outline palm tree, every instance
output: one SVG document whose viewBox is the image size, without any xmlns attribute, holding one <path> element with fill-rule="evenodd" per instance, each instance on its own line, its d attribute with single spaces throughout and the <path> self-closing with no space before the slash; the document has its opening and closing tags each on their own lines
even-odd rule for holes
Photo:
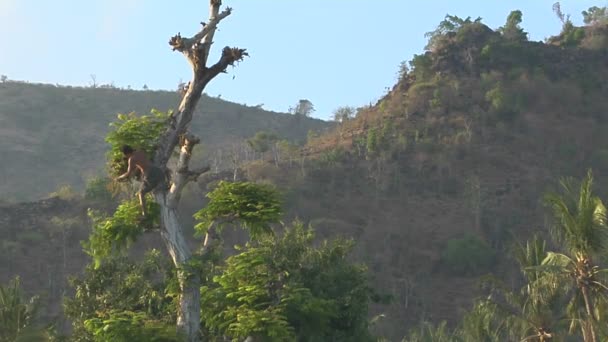
<svg viewBox="0 0 608 342">
<path fill-rule="evenodd" d="M 541 342 L 561 340 L 560 336 L 565 320 L 562 310 L 564 303 L 564 299 L 560 292 L 558 287 L 547 281 L 543 273 L 537 269 L 541 265 L 547 254 L 545 241 L 534 235 L 532 240 L 527 242 L 525 246 L 518 244 L 513 254 L 519 265 L 525 279 L 525 284 L 518 293 L 505 290 L 501 291 L 507 305 L 500 305 L 513 318 L 509 323 L 512 336 L 526 336 L 520 341 Z"/>
<path fill-rule="evenodd" d="M 481 299 L 476 302 L 471 311 L 466 313 L 462 320 L 459 328 L 457 334 L 461 341 L 497 342 L 507 341 L 509 317 L 503 315 L 497 304 L 490 299 Z"/>
<path fill-rule="evenodd" d="M 459 342 L 459 340 L 455 337 L 453 333 L 449 331 L 447 327 L 447 323 L 444 321 L 436 326 L 430 323 L 426 322 L 421 323 L 418 329 L 411 331 L 408 337 L 404 338 L 401 342 Z"/>
<path fill-rule="evenodd" d="M 595 323 L 605 321 L 605 313 L 599 310 L 608 302 L 608 283 L 604 275 L 608 269 L 601 269 L 597 263 L 602 255 L 606 255 L 608 251 L 608 228 L 606 220 L 606 208 L 600 199 L 592 194 L 592 186 L 593 180 L 591 170 L 581 183 L 577 194 L 575 184 L 570 180 L 564 180 L 560 182 L 563 189 L 563 195 L 553 193 L 546 196 L 546 202 L 552 210 L 554 221 L 551 231 L 553 238 L 564 253 L 558 253 L 548 252 L 539 270 L 544 270 L 549 277 L 545 278 L 554 286 L 559 286 L 568 296 L 567 312 L 571 320 L 571 333 L 578 325 L 585 341 L 598 342 Z"/>
<path fill-rule="evenodd" d="M 21 335 L 27 332 L 29 333 L 27 328 L 32 324 L 37 308 L 37 297 L 32 297 L 28 302 L 24 302 L 20 286 L 20 279 L 17 277 L 5 287 L 0 284 L 0 342 L 16 341 Z"/>
</svg>

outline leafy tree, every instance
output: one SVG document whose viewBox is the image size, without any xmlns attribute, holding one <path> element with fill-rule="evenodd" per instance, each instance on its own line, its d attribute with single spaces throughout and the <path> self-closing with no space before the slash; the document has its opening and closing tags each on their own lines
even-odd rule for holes
<svg viewBox="0 0 608 342">
<path fill-rule="evenodd" d="M 510 40 L 517 41 L 523 41 L 527 40 L 527 34 L 520 26 L 522 19 L 523 14 L 520 10 L 516 10 L 511 12 L 507 18 L 506 24 L 498 30 L 504 37 Z"/>
<path fill-rule="evenodd" d="M 457 341 L 457 337 L 453 333 L 449 331 L 447 327 L 447 323 L 445 321 L 435 326 L 428 322 L 423 322 L 420 326 L 409 333 L 408 337 L 404 338 L 401 342 L 453 342 Z"/>
<path fill-rule="evenodd" d="M 293 107 L 289 108 L 289 112 L 295 115 L 303 116 L 308 117 L 315 111 L 314 106 L 311 101 L 310 101 L 306 99 L 301 99 L 295 107 Z"/>
<path fill-rule="evenodd" d="M 408 63 L 406 61 L 402 61 L 401 63 L 400 61 L 399 68 L 397 74 L 398 80 L 400 81 L 405 80 L 405 79 L 409 73 Z"/>
<path fill-rule="evenodd" d="M 430 79 L 433 75 L 432 66 L 433 62 L 430 56 L 426 54 L 417 55 L 415 54 L 413 58 L 409 63 L 411 67 L 413 73 L 417 80 L 422 82 L 422 81 Z"/>
<path fill-rule="evenodd" d="M 542 342 L 552 341 L 567 335 L 567 322 L 562 309 L 565 304 L 563 295 L 557 287 L 551 285 L 543 273 L 537 269 L 541 265 L 547 254 L 546 243 L 535 235 L 532 240 L 523 245 L 517 245 L 514 251 L 514 255 L 520 267 L 525 283 L 519 291 L 511 291 L 503 283 L 488 279 L 492 287 L 491 301 L 499 307 L 501 316 L 508 318 L 507 324 L 511 339 Z"/>
<path fill-rule="evenodd" d="M 556 2 L 553 6 L 553 10 L 558 18 L 562 23 L 562 30 L 561 34 L 562 38 L 562 44 L 565 46 L 576 46 L 583 39 L 585 35 L 585 31 L 583 28 L 579 28 L 575 27 L 570 18 L 569 14 L 567 15 L 562 12 L 560 3 Z"/>
<path fill-rule="evenodd" d="M 73 341 L 87 341 L 97 334 L 100 340 L 104 340 L 104 335 L 97 331 L 99 327 L 110 326 L 111 332 L 115 335 L 124 330 L 126 334 L 140 326 L 170 324 L 175 321 L 178 292 L 175 274 L 175 267 L 167 260 L 156 249 L 147 252 L 142 262 L 138 263 L 130 260 L 125 256 L 115 255 L 107 258 L 98 268 L 93 264 L 89 265 L 85 270 L 83 278 L 70 278 L 70 284 L 74 291 L 73 297 L 65 299 L 65 315 L 72 321 L 73 329 Z M 127 325 L 122 329 L 117 329 L 123 325 Z M 176 332 L 173 324 L 172 332 Z"/>
<path fill-rule="evenodd" d="M 439 23 L 438 27 L 434 31 L 428 32 L 424 36 L 429 39 L 427 44 L 425 47 L 426 50 L 432 50 L 436 47 L 438 43 L 446 34 L 451 33 L 455 33 L 465 26 L 470 24 L 477 23 L 481 22 L 482 18 L 479 17 L 472 21 L 470 16 L 464 19 L 457 16 L 447 14 L 444 20 Z"/>
<path fill-rule="evenodd" d="M 99 342 L 178 342 L 183 340 L 183 337 L 177 332 L 172 324 L 165 322 L 151 320 L 145 313 L 124 311 L 126 312 L 112 312 L 105 314 L 103 318 L 95 318 L 85 321 L 85 326 L 88 332 L 92 334 L 94 341 Z"/>
<path fill-rule="evenodd" d="M 210 230 L 215 229 L 218 234 L 227 223 L 238 223 L 248 230 L 253 238 L 258 238 L 266 234 L 272 234 L 270 224 L 279 222 L 282 211 L 279 196 L 273 186 L 248 182 L 232 182 L 220 181 L 217 187 L 205 196 L 210 200 L 207 206 L 193 215 L 200 222 L 194 227 L 200 234 L 208 234 Z"/>
<path fill-rule="evenodd" d="M 98 201 L 106 203 L 112 201 L 114 197 L 110 189 L 111 183 L 109 179 L 104 177 L 94 177 L 87 181 L 84 194 L 84 198 L 88 200 Z"/>
<path fill-rule="evenodd" d="M 150 116 L 120 115 L 107 139 L 111 146 L 109 157 L 109 172 L 113 176 L 125 170 L 125 161 L 119 152 L 121 145 L 126 144 L 146 151 L 156 166 L 164 170 L 169 179 L 168 186 L 162 186 L 155 190 L 153 196 L 156 203 L 153 211 L 141 221 L 133 212 L 134 202 L 128 201 L 119 206 L 114 216 L 109 218 L 94 214 L 95 221 L 94 230 L 85 248 L 96 260 L 96 266 L 100 268 L 102 259 L 110 255 L 115 248 L 126 245 L 146 229 L 158 229 L 177 270 L 179 289 L 179 308 L 177 314 L 177 327 L 186 337 L 186 341 L 197 341 L 199 337 L 200 313 L 200 275 L 187 271 L 184 266 L 196 259 L 209 250 L 204 248 L 202 252 L 193 253 L 186 241 L 179 218 L 178 207 L 183 189 L 189 182 L 197 180 L 208 168 L 194 170 L 189 168 L 190 159 L 194 146 L 201 141 L 188 131 L 197 104 L 207 84 L 231 65 L 243 59 L 248 54 L 244 49 L 225 47 L 222 51 L 219 59 L 213 66 L 207 63 L 213 39 L 218 23 L 231 14 L 232 10 L 227 8 L 220 12 L 221 1 L 209 0 L 209 21 L 191 38 L 182 37 L 179 33 L 171 38 L 169 43 L 173 50 L 183 53 L 193 68 L 193 78 L 183 93 L 182 100 L 176 112 L 166 114 L 153 111 Z M 166 166 L 179 145 L 179 156 L 173 173 Z"/>
<path fill-rule="evenodd" d="M 31 327 L 34 321 L 38 307 L 38 296 L 31 297 L 28 301 L 24 301 L 24 297 L 20 285 L 20 278 L 16 277 L 6 286 L 0 285 L 0 342 L 12 342 L 17 340 L 27 334 L 31 334 Z"/>
<path fill-rule="evenodd" d="M 461 341 L 499 342 L 509 340 L 505 338 L 507 334 L 507 326 L 504 318 L 499 314 L 499 310 L 496 304 L 487 300 L 478 300 L 475 304 L 472 310 L 464 316 L 457 333 Z"/>
<path fill-rule="evenodd" d="M 546 279 L 556 286 L 562 288 L 569 297 L 567 308 L 567 313 L 572 323 L 571 328 L 580 327 L 584 340 L 594 342 L 598 341 L 597 334 L 597 327 L 607 321 L 606 313 L 598 309 L 608 304 L 608 280 L 604 274 L 608 269 L 601 269 L 599 263 L 608 251 L 608 226 L 606 222 L 606 209 L 601 199 L 593 195 L 592 190 L 593 177 L 590 170 L 576 192 L 576 187 L 571 179 L 565 179 L 560 182 L 563 189 L 563 194 L 550 193 L 546 198 L 546 202 L 553 212 L 554 224 L 551 231 L 553 237 L 563 253 L 548 252 L 546 257 L 543 261 L 540 269 L 547 272 L 551 276 Z"/>
<path fill-rule="evenodd" d="M 72 200 L 78 198 L 80 195 L 76 192 L 73 189 L 70 185 L 63 185 L 57 188 L 57 190 L 53 192 L 48 195 L 50 197 L 57 197 L 63 200 Z"/>
<path fill-rule="evenodd" d="M 466 274 L 473 275 L 482 273 L 490 270 L 495 261 L 495 251 L 489 245 L 479 238 L 471 234 L 467 234 L 462 238 L 449 240 L 442 254 L 442 260 L 451 272 L 458 274 Z"/>
<path fill-rule="evenodd" d="M 253 137 L 247 140 L 248 145 L 256 152 L 263 153 L 269 151 L 272 147 L 280 138 L 275 134 L 262 131 L 256 133 Z"/>
<path fill-rule="evenodd" d="M 291 228 L 287 228 L 282 235 L 265 235 L 258 241 L 239 248 L 240 253 L 227 259 L 220 275 L 214 278 L 212 283 L 202 289 L 202 300 L 204 308 L 203 319 L 208 329 L 219 336 L 225 335 L 236 340 L 250 336 L 266 341 L 371 341 L 367 328 L 367 308 L 370 295 L 363 267 L 352 264 L 347 258 L 353 242 L 339 240 L 324 243 L 318 247 L 313 246 L 314 235 L 311 229 L 307 229 L 299 222 L 295 222 Z"/>
<path fill-rule="evenodd" d="M 608 7 L 600 7 L 594 6 L 586 10 L 582 11 L 583 19 L 584 23 L 588 25 L 594 25 L 608 23 Z"/>
<path fill-rule="evenodd" d="M 355 117 L 354 116 L 356 112 L 356 108 L 349 106 L 344 106 L 336 109 L 333 113 L 333 117 L 334 121 L 342 123 L 350 120 Z"/>
</svg>

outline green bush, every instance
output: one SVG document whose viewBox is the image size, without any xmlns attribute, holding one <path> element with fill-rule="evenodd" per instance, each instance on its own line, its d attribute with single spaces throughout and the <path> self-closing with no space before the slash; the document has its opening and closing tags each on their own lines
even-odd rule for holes
<svg viewBox="0 0 608 342">
<path fill-rule="evenodd" d="M 48 195 L 49 198 L 56 197 L 57 197 L 63 200 L 72 200 L 78 198 L 79 195 L 76 193 L 70 185 L 63 185 L 58 188 L 55 192 L 53 192 Z"/>
<path fill-rule="evenodd" d="M 495 251 L 485 242 L 479 238 L 471 234 L 467 234 L 462 238 L 449 240 L 441 255 L 442 262 L 452 273 L 460 275 L 477 275 L 485 273 L 491 268 L 495 261 L 496 255 Z"/>
<path fill-rule="evenodd" d="M 84 195 L 85 199 L 99 201 L 108 202 L 112 200 L 113 196 L 109 188 L 109 179 L 102 177 L 94 177 L 87 182 Z"/>
</svg>

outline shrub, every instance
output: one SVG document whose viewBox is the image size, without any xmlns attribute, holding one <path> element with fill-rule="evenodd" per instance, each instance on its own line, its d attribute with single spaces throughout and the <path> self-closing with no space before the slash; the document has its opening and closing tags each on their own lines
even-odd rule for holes
<svg viewBox="0 0 608 342">
<path fill-rule="evenodd" d="M 90 200 L 108 202 L 112 200 L 113 196 L 111 192 L 108 187 L 110 183 L 108 178 L 101 177 L 94 177 L 87 182 L 84 195 L 85 199 Z"/>
<path fill-rule="evenodd" d="M 70 185 L 64 185 L 59 187 L 56 191 L 49 194 L 48 197 L 57 197 L 63 200 L 71 200 L 77 198 L 79 195 L 74 191 Z"/>
<path fill-rule="evenodd" d="M 467 233 L 463 238 L 449 240 L 441 255 L 442 262 L 452 273 L 460 275 L 478 275 L 484 273 L 490 269 L 495 262 L 496 254 L 494 250 L 485 242 L 478 237 Z"/>
</svg>

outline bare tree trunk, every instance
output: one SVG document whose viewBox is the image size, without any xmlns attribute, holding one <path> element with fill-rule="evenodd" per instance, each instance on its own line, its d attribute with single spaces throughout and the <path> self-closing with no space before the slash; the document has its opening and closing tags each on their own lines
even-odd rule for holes
<svg viewBox="0 0 608 342">
<path fill-rule="evenodd" d="M 196 181 L 198 177 L 210 169 L 189 170 L 190 157 L 194 146 L 199 142 L 198 138 L 187 132 L 197 104 L 206 85 L 216 76 L 248 54 L 242 49 L 225 47 L 218 62 L 208 68 L 206 65 L 210 48 L 217 25 L 223 19 L 231 14 L 231 9 L 227 8 L 220 13 L 221 0 L 210 0 L 210 13 L 209 20 L 193 38 L 184 38 L 179 34 L 171 38 L 169 44 L 176 50 L 185 55 L 193 70 L 193 78 L 187 87 L 177 113 L 171 118 L 170 125 L 159 141 L 154 161 L 157 166 L 165 169 L 177 145 L 181 147 L 176 169 L 172 174 L 170 186 L 155 191 L 155 199 L 161 209 L 161 237 L 174 263 L 179 269 L 178 277 L 180 288 L 180 305 L 177 322 L 177 327 L 180 332 L 184 333 L 188 342 L 200 341 L 200 278 L 195 274 L 190 274 L 182 268 L 193 256 L 186 242 L 177 209 L 183 188 L 191 181 Z"/>
</svg>

